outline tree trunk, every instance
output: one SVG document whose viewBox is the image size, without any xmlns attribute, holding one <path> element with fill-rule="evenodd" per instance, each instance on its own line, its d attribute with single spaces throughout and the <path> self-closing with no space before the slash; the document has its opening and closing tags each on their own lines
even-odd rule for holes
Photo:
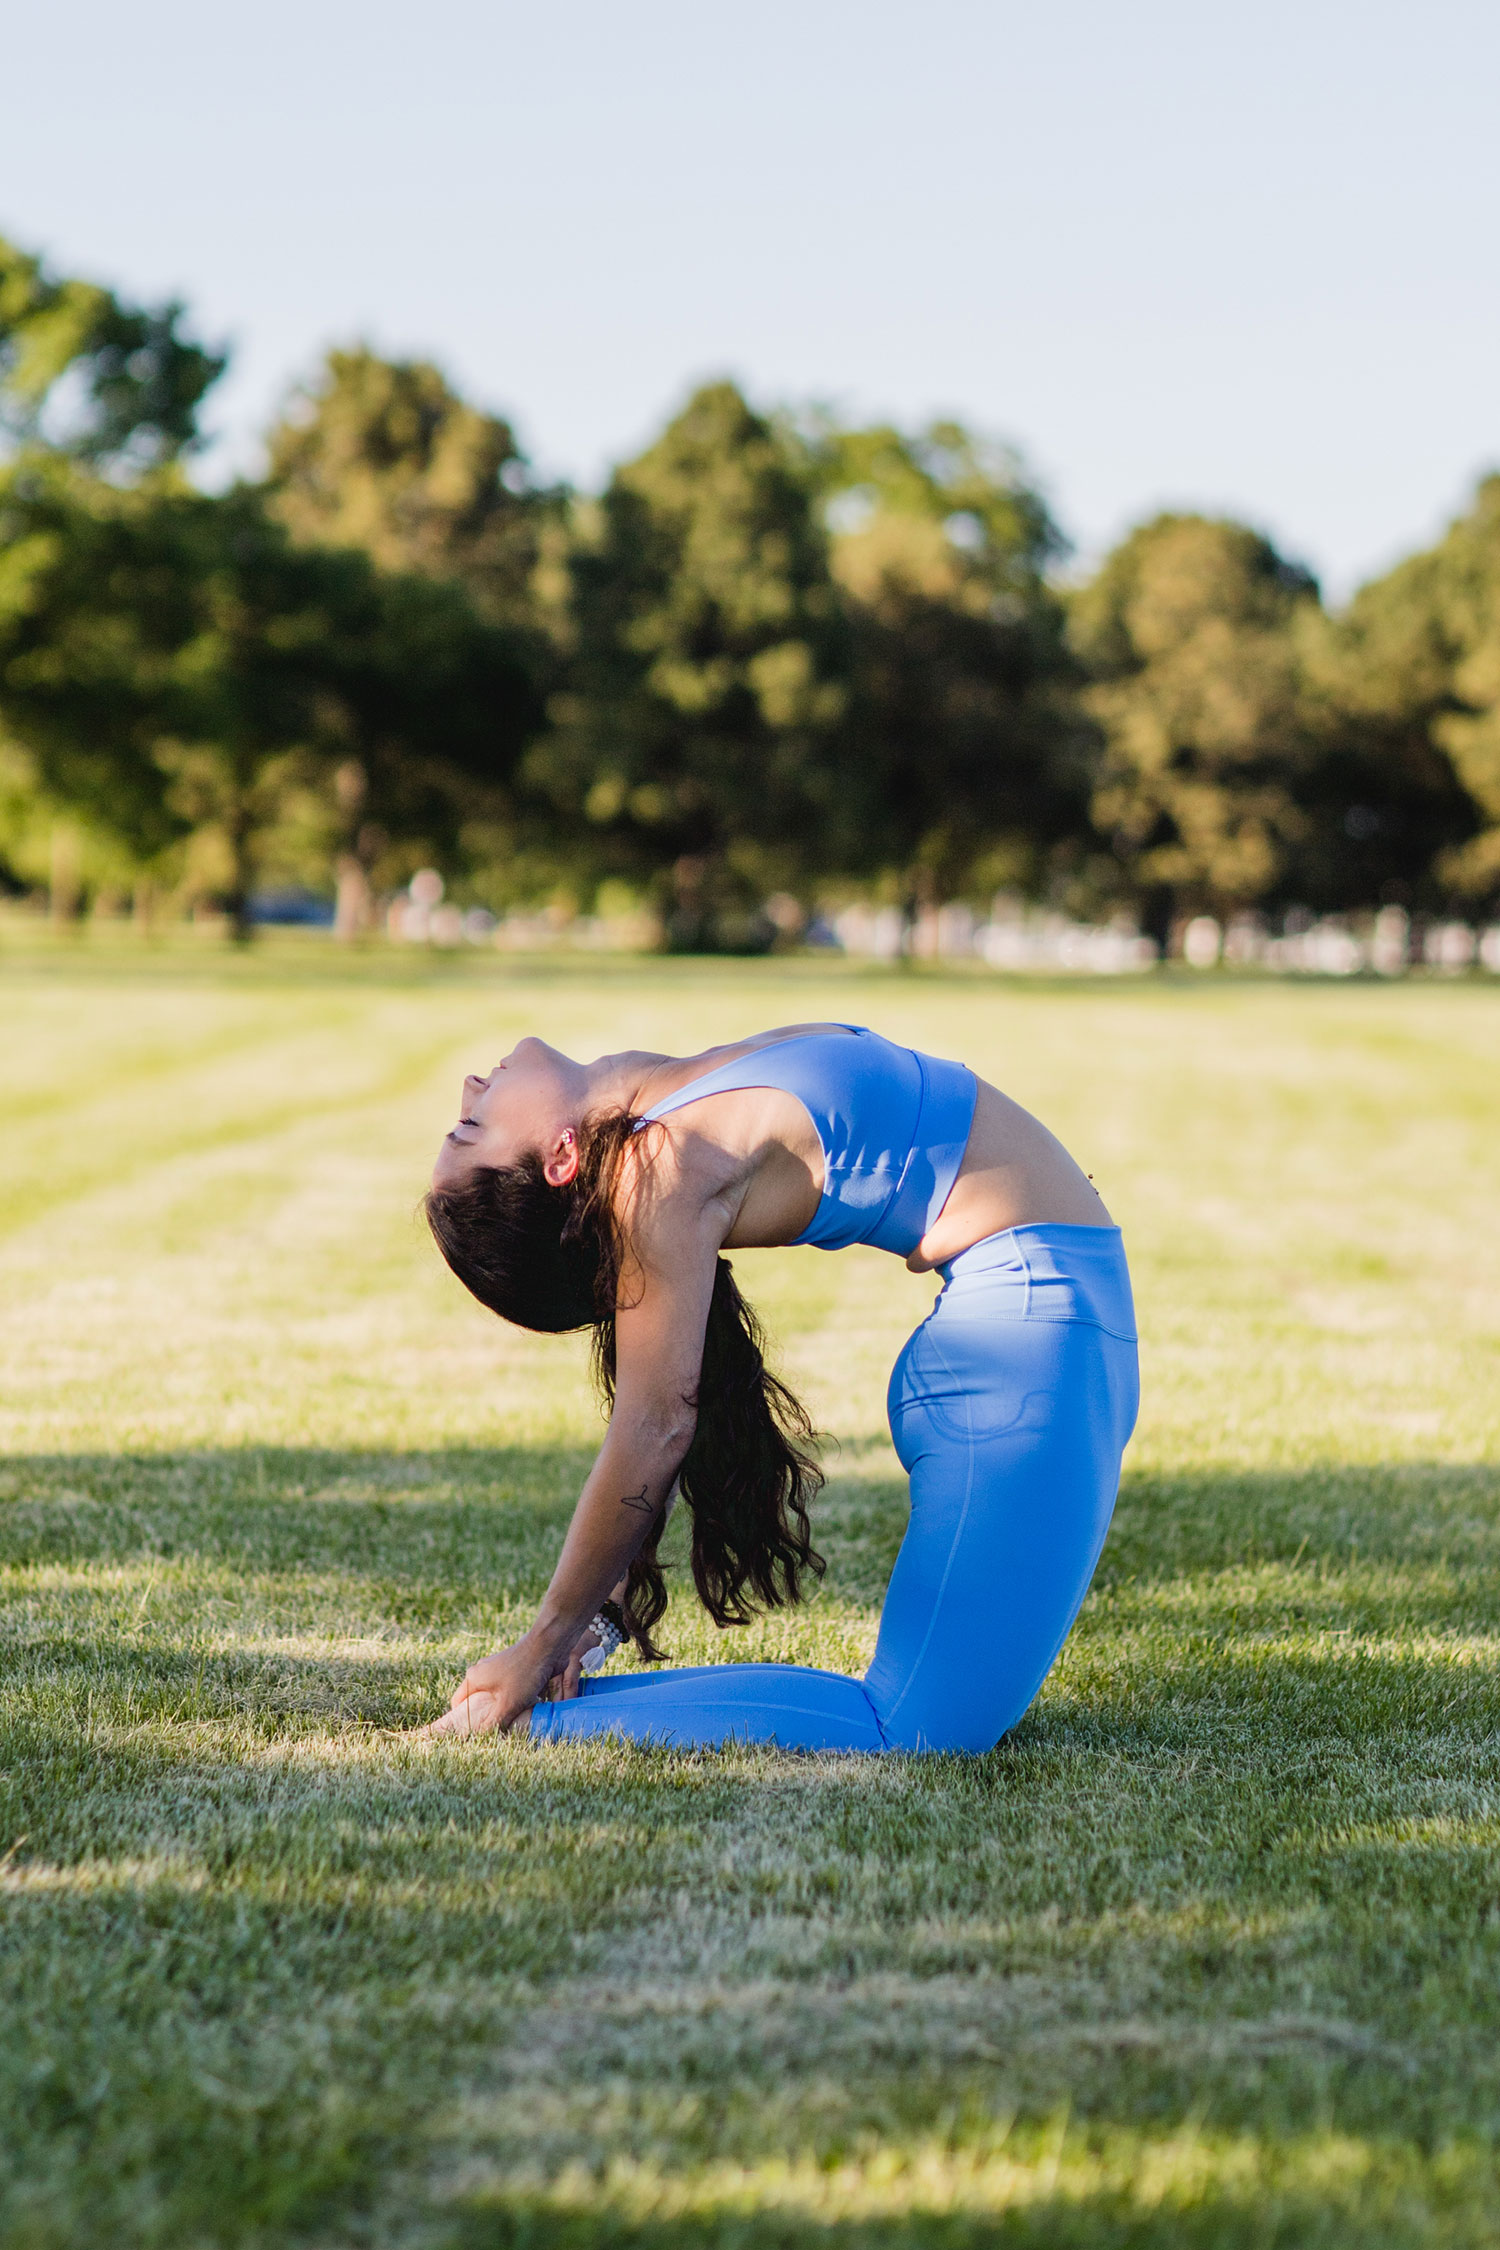
<svg viewBox="0 0 1500 2250">
<path fill-rule="evenodd" d="M 77 832 L 64 822 L 53 825 L 50 837 L 48 903 L 49 920 L 55 924 L 70 924 L 78 918 L 81 889 L 80 853 Z"/>
<path fill-rule="evenodd" d="M 351 758 L 340 764 L 333 773 L 333 793 L 343 831 L 341 846 L 336 859 L 336 901 L 334 935 L 338 941 L 353 942 L 374 927 L 374 899 L 367 868 L 378 846 L 377 833 L 361 820 L 369 791 L 368 775 L 361 761 Z"/>
<path fill-rule="evenodd" d="M 374 923 L 374 899 L 368 875 L 359 858 L 353 853 L 344 853 L 337 860 L 337 885 L 334 936 L 342 942 L 351 942 L 368 933 Z"/>
<path fill-rule="evenodd" d="M 255 933 L 250 914 L 250 895 L 253 872 L 251 849 L 253 824 L 248 807 L 242 800 L 234 805 L 225 821 L 225 832 L 230 858 L 230 881 L 226 902 L 232 943 L 246 945 Z"/>
<path fill-rule="evenodd" d="M 926 868 L 917 868 L 911 872 L 901 900 L 901 931 L 898 960 L 903 969 L 909 969 L 920 952 L 918 933 L 934 905 L 936 888 L 932 872 Z"/>
</svg>

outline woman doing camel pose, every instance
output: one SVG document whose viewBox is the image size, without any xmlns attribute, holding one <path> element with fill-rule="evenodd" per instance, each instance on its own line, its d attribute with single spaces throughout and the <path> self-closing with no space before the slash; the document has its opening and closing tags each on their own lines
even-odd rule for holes
<svg viewBox="0 0 1500 2250">
<path fill-rule="evenodd" d="M 687 1746 L 751 1739 L 804 1750 L 985 1752 L 1022 1716 L 1051 1666 L 1087 1590 L 1106 1532 L 1139 1399 L 1134 1317 L 1121 1236 L 1085 1174 L 1041 1122 L 961 1064 L 929 1057 L 853 1025 L 786 1026 L 685 1059 L 632 1051 L 581 1064 L 532 1037 L 486 1075 L 466 1078 L 460 1118 L 442 1145 L 426 1210 L 447 1263 L 479 1300 L 508 1320 L 541 1332 L 591 1327 L 612 1415 L 536 1620 L 519 1641 L 471 1666 L 435 1732 L 525 1728 L 541 1739 L 603 1734 Z M 758 1327 L 721 1252 L 794 1244 L 830 1250 L 870 1243 L 943 1280 L 935 1306 L 899 1354 L 889 1385 L 890 1430 L 910 1483 L 910 1520 L 888 1589 L 873 1664 L 863 1678 L 777 1663 L 740 1663 L 586 1678 L 588 1654 L 628 1633 L 647 1656 L 667 1597 L 655 1549 L 675 1492 L 692 1512 L 692 1570 L 701 1600 L 721 1626 L 798 1599 L 803 1576 L 820 1570 L 806 1509 L 820 1482 L 803 1409 L 764 1366 Z"/>
</svg>

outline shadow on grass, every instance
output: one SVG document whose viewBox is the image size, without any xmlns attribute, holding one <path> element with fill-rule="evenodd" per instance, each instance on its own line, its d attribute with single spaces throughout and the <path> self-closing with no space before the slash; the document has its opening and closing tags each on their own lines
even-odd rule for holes
<svg viewBox="0 0 1500 2250">
<path fill-rule="evenodd" d="M 1126 1475 L 1096 1584 L 1157 1580 L 1274 1561 L 1346 1567 L 1356 1559 L 1431 1562 L 1435 1557 L 1500 1562 L 1500 1464 L 1409 1462 L 1357 1466 L 1317 1462 L 1302 1469 Z"/>
<path fill-rule="evenodd" d="M 622 1814 L 618 1832 L 558 1838 L 553 1803 L 547 1837 L 509 1838 L 495 1808 L 433 1792 L 388 1855 L 366 1804 L 313 1832 L 264 1815 L 258 1841 L 224 1830 L 220 1849 L 152 1875 L 137 1865 L 95 1884 L 10 1899 L 0 1984 L 10 2023 L 0 2075 L 13 2177 L 72 2181 L 112 2241 L 279 2242 L 260 2229 L 359 2212 L 386 2166 L 424 2180 L 422 2241 L 467 2250 L 493 2244 L 877 2245 L 1019 2242 L 1097 2244 L 1488 2244 L 1500 2211 L 1492 2144 L 1496 2087 L 1458 2046 L 1399 2047 L 1350 2016 L 1351 1994 L 1319 1993 L 1321 2015 L 1278 2016 L 1258 1980 L 1254 1939 L 1209 1954 L 1189 1936 L 1134 1937 L 1139 2012 L 1109 2020 L 1119 1929 L 1074 1930 L 1074 1961 L 1064 1966 L 1039 1915 L 997 1949 L 1016 1984 L 881 1974 L 869 1910 L 825 1953 L 757 1961 L 754 1927 L 705 1995 L 689 1943 L 674 1962 L 654 1939 L 650 1877 L 687 1906 L 687 1846 Z M 996 2159 L 995 2209 L 839 2215 L 816 2206 L 883 2144 L 872 2200 L 985 2199 L 973 2162 Z M 693 2216 L 630 2217 L 632 2159 L 643 2153 L 671 2182 L 722 2165 L 731 2175 Z M 111 2203 L 135 2184 L 148 2185 L 155 2229 L 121 2225 Z M 1086 2180 L 1094 2134 L 1128 2136 L 1104 2184 Z M 633 1923 L 653 1950 L 643 1983 L 617 1982 Z M 96 2238 L 76 2206 L 54 2236 L 34 2229 L 14 2239 L 51 2245 Z M 888 1951 L 900 1945 L 912 1901 L 891 1891 Z M 1436 1974 L 1454 1933 L 1442 1930 L 1412 1966 Z M 810 2208 L 787 2198 L 784 2159 L 803 2167 Z M 1254 2135 L 1239 2152 L 1203 2148 L 1204 2131 Z M 1076 2120 L 1065 2162 L 1054 2120 L 1069 2102 Z M 836 1905 L 826 1887 L 801 1910 L 825 1924 Z M 592 2208 L 577 2208 L 581 2171 L 593 2174 Z M 1180 2142 L 1182 2197 L 1165 2184 Z M 736 2011 L 735 1978 L 751 1979 L 747 2008 Z M 367 1823 L 361 1853 L 350 1838 L 354 1811 Z M 1317 2130 L 1342 2142 L 1320 2163 Z M 1138 2200 L 1138 2166 L 1157 2176 Z"/>
<path fill-rule="evenodd" d="M 1025 2181 L 1009 2208 L 838 2218 L 810 2210 L 754 2209 L 748 2196 L 727 2196 L 722 2206 L 688 2218 L 656 2215 L 633 2222 L 614 2210 L 580 2211 L 522 2191 L 475 2198 L 436 2239 L 440 2250 L 600 2250 L 607 2244 L 665 2250 L 890 2250 L 1028 2250 L 1199 2250 L 1345 2250 L 1357 2240 L 1364 2250 L 1413 2250 L 1417 2244 L 1488 2245 L 1495 2206 L 1484 2151 L 1476 2146 L 1464 2152 L 1465 2193 L 1436 2183 L 1421 2193 L 1418 2169 L 1392 2153 L 1370 2165 L 1375 2179 L 1355 2185 L 1276 2184 L 1251 2195 L 1244 2180 L 1221 2189 L 1203 2182 L 1207 2164 L 1187 2158 L 1181 2195 L 1137 2194 L 1124 2185 L 1089 2193 L 1069 2184 L 1041 2190 Z M 1144 2138 L 1140 2158 L 1148 2166 L 1160 2142 Z"/>
<path fill-rule="evenodd" d="M 592 1451 L 564 1445 L 363 1452 L 322 1448 L 228 1448 L 159 1455 L 69 1454 L 0 1457 L 0 1568 L 18 1572 L 28 1618 L 12 1661 L 12 1689 L 106 1677 L 143 1717 L 363 1718 L 397 1724 L 422 1714 L 453 1658 L 422 1649 L 422 1636 L 490 1634 L 496 1620 L 540 1597 Z M 1500 1470 L 1480 1465 L 1417 1464 L 1127 1478 L 1099 1572 L 1060 1672 L 1019 1739 L 1049 1727 L 1090 1737 L 1169 1733 L 1180 1715 L 1212 1705 L 1239 1729 L 1313 1718 L 1334 1730 L 1430 1724 L 1494 1707 L 1493 1665 L 1471 1646 L 1461 1672 L 1422 1638 L 1489 1637 L 1500 1614 Z M 876 1612 L 906 1524 L 905 1482 L 839 1477 L 836 1459 L 815 1520 L 830 1599 Z M 686 1523 L 680 1514 L 667 1541 L 682 1601 Z M 302 1636 L 330 1644 L 313 1659 L 286 1645 Z M 378 1648 L 391 1635 L 408 1637 L 400 1654 Z M 38 1589 L 34 1572 L 62 1574 Z"/>
<path fill-rule="evenodd" d="M 415 1596 L 471 1584 L 530 1598 L 539 1593 L 594 1452 L 585 1445 L 455 1447 L 416 1452 L 244 1447 L 142 1455 L 96 1453 L 0 1456 L 0 1565 L 194 1559 L 264 1574 L 342 1573 Z M 1095 1584 L 1105 1592 L 1275 1562 L 1347 1572 L 1357 1561 L 1500 1568 L 1500 1466 L 1415 1462 L 1357 1467 L 1328 1463 L 1295 1470 L 1127 1475 Z M 905 1480 L 840 1476 L 841 1458 L 853 1464 L 882 1442 L 869 1437 L 831 1453 L 815 1530 L 830 1562 L 830 1584 L 851 1599 L 877 1604 L 906 1524 Z"/>
<path fill-rule="evenodd" d="M 1455 1662 L 1443 1638 L 1500 1612 L 1500 1477 L 1441 1464 L 1128 1479 L 1095 1599 L 1038 1709 L 988 1758 L 868 1761 L 485 1743 L 411 1750 L 371 1726 L 421 1715 L 450 1661 L 419 1639 L 541 1591 L 590 1453 L 561 1446 L 396 1453 L 289 1448 L 0 1460 L 0 1562 L 13 1573 L 0 1744 L 0 1854 L 16 1843 L 0 1899 L 0 2101 L 29 2244 L 277 2241 L 318 2224 L 367 2239 L 370 2185 L 444 2148 L 455 2097 L 515 2106 L 498 2174 L 476 2126 L 481 2176 L 424 2205 L 412 2236 L 449 2249 L 642 2242 L 670 2250 L 982 2244 L 1480 2245 L 1500 2227 L 1494 2157 L 1462 2135 L 1500 2135 L 1491 2012 L 1500 1695 L 1482 1648 Z M 1186 2202 L 1054 2174 L 1005 2212 L 775 2210 L 756 2192 L 638 2222 L 605 2188 L 585 2211 L 536 2183 L 564 2172 L 572 2133 L 588 2167 L 666 2139 L 676 2170 L 797 2150 L 829 2172 L 872 2135 L 898 2149 L 965 2116 L 1045 2119 L 1063 2104 L 1146 2153 L 1209 2116 L 1277 2143 L 1263 2178 L 1189 2157 Z M 818 1521 L 836 1593 L 874 1603 L 906 1518 L 900 1483 L 837 1478 Z M 1368 2139 L 1340 2162 L 1298 2170 L 1297 2139 L 1315 2116 Z"/>
<path fill-rule="evenodd" d="M 0 1564 L 122 1562 L 148 1557 L 230 1564 L 259 1573 L 346 1573 L 419 1587 L 474 1580 L 529 1583 L 555 1550 L 593 1455 L 588 1447 L 536 1446 L 404 1453 L 311 1448 L 228 1448 L 164 1454 L 60 1454 L 0 1457 Z"/>
<path fill-rule="evenodd" d="M 122 1596 L 99 1573 L 24 1591 L 28 1635 L 49 1603 L 75 1605 L 17 1651 L 0 1742 L 0 1848 L 19 1837 L 0 1924 L 0 2104 L 31 2215 L 23 2241 L 61 2250 L 84 2232 L 127 2243 L 276 2241 L 321 2224 L 365 2240 L 371 2184 L 446 2161 L 455 2095 L 503 2126 L 465 2126 L 479 2179 L 463 2182 L 463 2149 L 413 2235 L 436 2246 L 650 2244 L 671 2250 L 934 2245 L 1476 2245 L 1500 2222 L 1493 2157 L 1461 2137 L 1500 2128 L 1486 2020 L 1493 1977 L 1495 1698 L 1489 1677 L 1421 1649 L 1308 1650 L 1227 1629 L 1211 1644 L 1199 1609 L 1169 1610 L 1144 1655 L 1103 1645 L 989 1758 L 842 1762 L 550 1746 L 385 1744 L 351 1715 L 394 1716 L 431 1677 L 432 1655 L 174 1647 L 139 1605 L 153 1567 L 181 1567 L 180 1615 L 204 1575 L 260 1574 L 263 1613 L 295 1623 L 301 1582 L 322 1574 L 346 1631 L 454 1575 L 464 1603 L 495 1582 L 495 1533 L 555 1545 L 584 1455 L 561 1449 L 392 1456 L 302 1452 L 8 1463 L 8 1559 L 142 1565 Z M 1091 2186 L 1054 2158 L 1004 2211 L 774 2209 L 781 2152 L 831 2173 L 863 2147 L 948 2135 L 962 2182 L 968 2118 L 981 2144 L 1015 2110 L 1017 2164 L 1048 2164 L 1027 2136 L 1070 2101 L 1079 2128 L 1128 2135 L 1141 2159 L 1183 2134 L 1184 2200 L 1139 2201 L 1128 2174 Z M 1346 1472 L 1134 1488 L 1166 1532 L 1101 1604 L 1269 1558 L 1326 1587 L 1353 1572 L 1344 1527 L 1369 1477 Z M 1438 1613 L 1432 1526 L 1490 1549 L 1473 1474 L 1391 1472 L 1383 1552 Z M 683 2177 L 716 2160 L 770 2168 L 770 2185 L 638 2221 L 607 2185 L 607 2161 L 656 2146 Z M 829 1504 L 829 1553 L 900 1531 L 901 1490 L 860 1485 Z M 1256 2134 L 1267 2171 L 1192 2153 L 1205 2120 Z M 1320 2169 L 1295 2148 L 1312 2117 L 1365 2139 Z M 1385 1758 L 1351 1823 L 1353 1737 Z M 571 2203 L 581 2162 L 599 2184 L 594 2208 Z M 1440 2029 L 1433 1996 L 1447 1979 L 1454 2029 Z M 37 2217 L 59 2181 L 56 2228 Z"/>
</svg>

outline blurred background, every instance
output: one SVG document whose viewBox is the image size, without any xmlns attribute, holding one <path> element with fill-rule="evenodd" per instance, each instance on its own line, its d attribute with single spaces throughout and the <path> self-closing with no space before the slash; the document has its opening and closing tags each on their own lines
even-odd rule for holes
<svg viewBox="0 0 1500 2250">
<path fill-rule="evenodd" d="M 1500 972 L 1500 306 L 1493 277 L 1500 166 L 1491 116 L 1500 20 L 1475 4 L 1057 5 L 687 7 L 306 5 L 215 12 L 152 0 L 127 15 L 84 1 L 6 25 L 11 84 L 0 183 L 0 929 L 227 937 L 290 921 L 368 943 L 752 952 L 808 947 L 1131 973 L 1161 960 L 1324 973 Z"/>
</svg>

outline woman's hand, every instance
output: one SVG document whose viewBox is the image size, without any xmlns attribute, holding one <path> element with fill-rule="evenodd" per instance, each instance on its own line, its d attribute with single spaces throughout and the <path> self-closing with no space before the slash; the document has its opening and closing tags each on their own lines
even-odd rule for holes
<svg viewBox="0 0 1500 2250">
<path fill-rule="evenodd" d="M 471 1665 L 452 1697 L 449 1712 L 417 1733 L 423 1736 L 470 1735 L 515 1728 L 538 1700 L 573 1700 L 580 1691 L 583 1656 L 602 1644 L 590 1625 L 563 1653 L 549 1655 L 537 1649 L 530 1636 Z"/>
<path fill-rule="evenodd" d="M 541 1649 L 528 1637 L 471 1665 L 452 1697 L 449 1712 L 418 1732 L 425 1736 L 470 1735 L 509 1730 L 520 1725 L 536 1702 L 547 1698 L 555 1680 L 576 1669 L 576 1650 L 557 1655 Z"/>
</svg>

